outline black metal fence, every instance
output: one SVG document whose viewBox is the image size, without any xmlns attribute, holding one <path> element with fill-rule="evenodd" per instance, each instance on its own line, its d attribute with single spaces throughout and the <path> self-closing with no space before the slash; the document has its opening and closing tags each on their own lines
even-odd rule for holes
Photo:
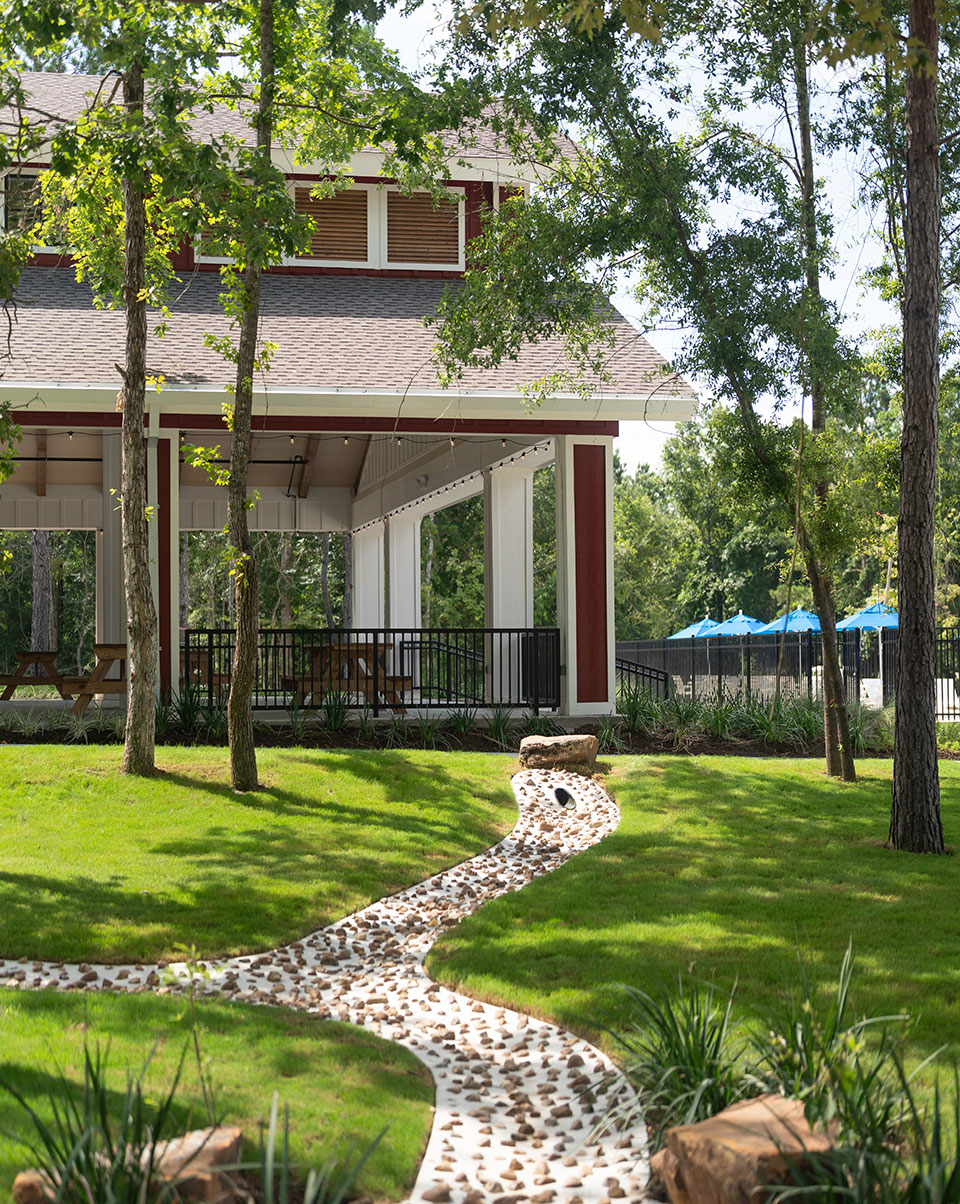
<svg viewBox="0 0 960 1204">
<path fill-rule="evenodd" d="M 616 647 L 619 681 L 635 680 L 639 672 L 665 674 L 669 694 L 688 697 L 753 695 L 768 700 L 774 695 L 782 642 L 779 635 L 672 640 L 622 641 Z M 838 633 L 841 666 L 848 700 L 878 707 L 893 702 L 896 686 L 897 628 L 875 632 L 848 631 Z M 781 695 L 802 694 L 812 698 L 822 694 L 822 647 L 819 633 L 788 633 L 784 640 L 780 682 Z M 942 720 L 960 720 L 960 629 L 944 629 L 937 637 L 937 715 Z M 620 669 L 621 664 L 633 666 L 629 673 Z"/>
<path fill-rule="evenodd" d="M 369 708 L 374 717 L 384 712 L 500 705 L 534 710 L 557 710 L 560 704 L 560 629 L 375 629 L 261 629 L 254 708 L 281 710 L 322 705 L 331 694 L 355 709 Z M 233 629 L 186 629 L 182 633 L 180 690 L 190 687 L 206 702 L 227 698 L 234 650 Z"/>
<path fill-rule="evenodd" d="M 623 690 L 644 689 L 657 698 L 668 698 L 671 692 L 671 677 L 665 670 L 638 663 L 628 659 L 623 659 L 618 655 L 615 661 L 618 697 Z"/>
</svg>

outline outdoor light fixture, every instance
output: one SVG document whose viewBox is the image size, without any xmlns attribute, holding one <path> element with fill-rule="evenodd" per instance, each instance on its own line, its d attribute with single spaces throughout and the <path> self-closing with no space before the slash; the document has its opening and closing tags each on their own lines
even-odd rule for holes
<svg viewBox="0 0 960 1204">
<path fill-rule="evenodd" d="M 344 444 L 346 447 L 349 443 L 349 439 L 346 435 L 344 438 Z"/>
<path fill-rule="evenodd" d="M 72 431 L 70 431 L 68 436 L 70 441 L 72 441 L 74 436 L 74 435 Z"/>
</svg>

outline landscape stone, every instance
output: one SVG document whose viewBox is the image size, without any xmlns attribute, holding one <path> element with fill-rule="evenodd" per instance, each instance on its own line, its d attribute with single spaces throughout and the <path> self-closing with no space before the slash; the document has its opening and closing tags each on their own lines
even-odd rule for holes
<svg viewBox="0 0 960 1204">
<path fill-rule="evenodd" d="M 190 1201 L 202 1201 L 206 1204 L 216 1204 L 234 1199 L 237 1193 L 235 1183 L 229 1172 L 219 1168 L 234 1166 L 242 1159 L 242 1130 L 234 1125 L 190 1131 L 183 1135 L 158 1144 L 155 1151 L 153 1171 L 154 1179 L 161 1183 L 175 1183 L 180 1198 Z M 150 1152 L 146 1151 L 141 1155 L 141 1163 L 145 1166 Z"/>
<path fill-rule="evenodd" d="M 19 1173 L 15 1178 L 12 1189 L 12 1194 L 15 1204 L 49 1204 L 56 1198 L 56 1189 L 47 1176 L 34 1169 L 29 1169 Z"/>
<path fill-rule="evenodd" d="M 666 1146 L 651 1159 L 651 1175 L 663 1184 L 671 1204 L 745 1204 L 763 1198 L 757 1189 L 765 1185 L 789 1182 L 790 1166 L 802 1165 L 805 1153 L 823 1153 L 833 1146 L 832 1134 L 810 1128 L 800 1101 L 776 1095 L 767 1095 L 739 1102 L 705 1121 L 668 1129 Z"/>
<path fill-rule="evenodd" d="M 591 770 L 595 768 L 599 745 L 594 735 L 569 734 L 554 736 L 527 736 L 521 740 L 519 754 L 520 765 L 528 768 L 545 769 L 562 769 L 581 768 Z"/>
</svg>

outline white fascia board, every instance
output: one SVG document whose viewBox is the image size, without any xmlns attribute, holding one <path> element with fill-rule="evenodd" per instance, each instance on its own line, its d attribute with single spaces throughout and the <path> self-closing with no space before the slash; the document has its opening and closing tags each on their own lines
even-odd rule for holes
<svg viewBox="0 0 960 1204">
<path fill-rule="evenodd" d="M 524 407 L 528 399 L 519 392 L 433 390 L 415 393 L 397 389 L 332 388 L 256 390 L 254 396 L 255 413 L 269 412 L 272 417 L 345 417 L 344 429 L 349 429 L 348 414 L 360 414 L 365 418 L 444 420 L 516 420 L 528 417 L 533 421 L 635 421 L 639 420 L 684 421 L 694 416 L 697 399 L 654 385 L 644 394 L 604 393 L 588 400 L 576 394 L 556 394 L 530 414 Z M 10 403 L 16 420 L 16 409 L 113 411 L 116 407 L 117 385 L 76 384 L 67 381 L 17 382 L 5 380 L 0 381 L 0 400 Z M 220 414 L 227 392 L 221 389 L 166 386 L 161 394 L 147 393 L 146 407 L 149 414 Z"/>
<path fill-rule="evenodd" d="M 548 174 L 545 169 L 527 165 L 521 166 L 507 156 L 500 157 L 480 154 L 454 153 L 448 161 L 450 179 L 496 182 L 504 186 L 537 182 Z M 286 174 L 325 175 L 330 171 L 330 163 L 298 161 L 291 150 L 277 149 L 273 156 L 274 164 Z M 345 174 L 354 176 L 379 177 L 383 174 L 384 156 L 371 150 L 354 153 L 343 167 Z"/>
</svg>

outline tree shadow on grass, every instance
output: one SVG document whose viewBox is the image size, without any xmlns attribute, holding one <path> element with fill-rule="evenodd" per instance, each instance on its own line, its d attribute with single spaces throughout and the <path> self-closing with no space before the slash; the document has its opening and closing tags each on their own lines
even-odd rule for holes
<svg viewBox="0 0 960 1204">
<path fill-rule="evenodd" d="M 945 1041 L 960 1042 L 960 931 L 955 902 L 960 892 L 960 859 L 899 855 L 881 846 L 889 814 L 889 782 L 870 772 L 858 786 L 840 787 L 817 774 L 780 772 L 755 762 L 748 771 L 732 763 L 665 760 L 640 764 L 634 777 L 612 782 L 623 816 L 620 830 L 518 893 L 491 902 L 441 941 L 429 963 L 444 981 L 464 982 L 501 1001 L 526 1000 L 580 1029 L 596 1027 L 609 1003 L 608 984 L 619 982 L 667 992 L 688 967 L 728 988 L 739 978 L 741 1000 L 771 1003 L 798 984 L 797 948 L 815 964 L 825 984 L 833 983 L 850 939 L 859 965 L 854 994 L 863 1012 L 921 1014 L 917 1032 L 926 1052 Z M 955 780 L 944 789 L 945 825 L 949 827 L 960 808 Z"/>
<path fill-rule="evenodd" d="M 492 813 L 490 803 L 513 803 L 508 783 L 477 804 L 474 783 L 440 767 L 409 767 L 401 755 L 383 757 L 372 768 L 366 755 L 340 757 L 336 770 L 380 786 L 392 800 L 381 808 L 308 795 L 301 790 L 278 787 L 253 795 L 237 796 L 228 785 L 172 770 L 165 778 L 186 791 L 199 789 L 229 801 L 231 811 L 256 820 L 242 830 L 217 824 L 166 839 L 160 832 L 147 851 L 176 862 L 166 883 L 148 892 L 118 874 L 102 881 L 85 874 L 0 873 L 0 956 L 117 962 L 153 960 L 174 954 L 176 946 L 193 947 L 203 957 L 267 949 L 294 940 L 490 846 L 514 822 L 513 805 Z M 402 789 L 388 790 L 406 772 L 416 799 L 408 804 Z M 316 771 L 315 758 L 303 759 Z"/>
</svg>

